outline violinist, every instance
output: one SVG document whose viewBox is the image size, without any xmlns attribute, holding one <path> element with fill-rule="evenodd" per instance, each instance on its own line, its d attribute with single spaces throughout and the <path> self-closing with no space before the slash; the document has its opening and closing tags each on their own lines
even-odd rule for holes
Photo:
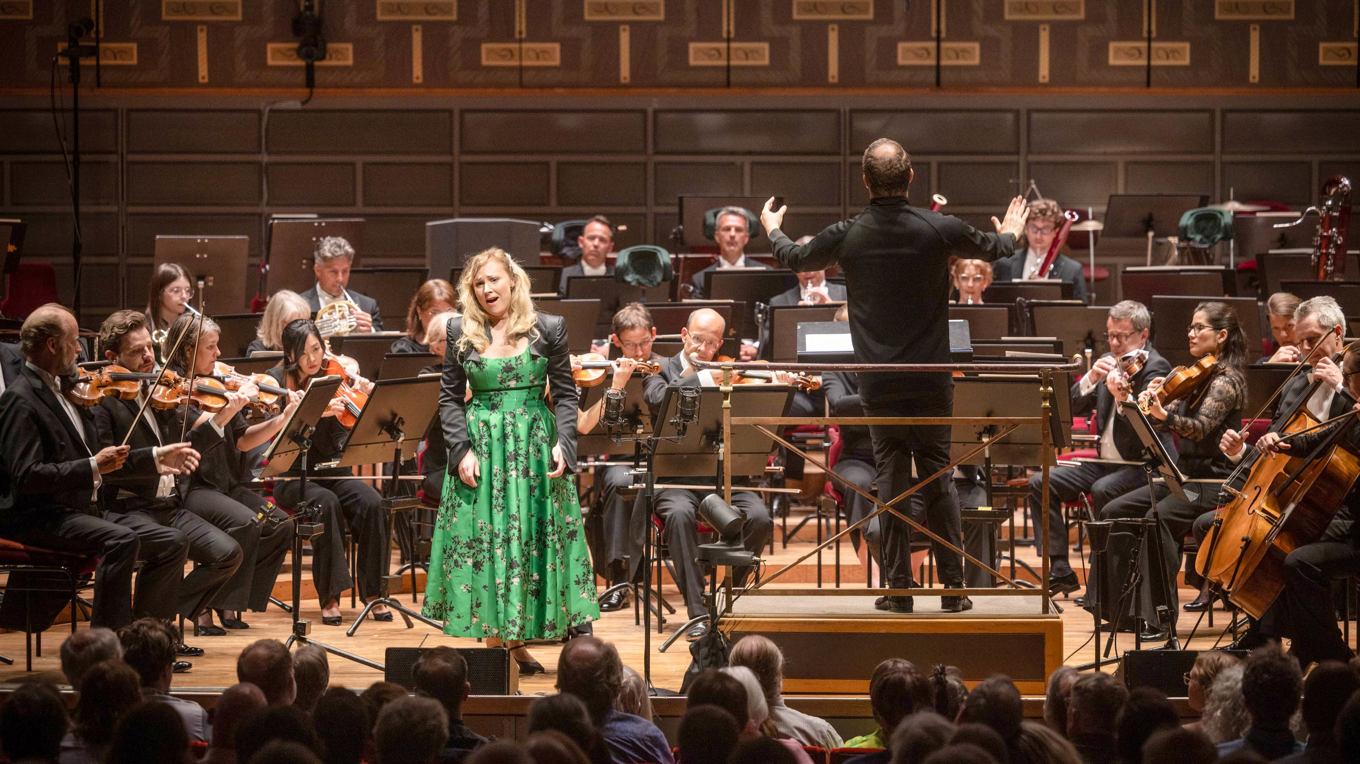
<svg viewBox="0 0 1360 764">
<path fill-rule="evenodd" d="M 299 481 L 280 482 L 275 491 L 275 498 L 283 507 L 294 507 L 304 498 L 320 508 L 324 532 L 311 539 L 313 554 L 313 576 L 322 608 L 322 624 L 334 626 L 341 625 L 340 594 L 354 585 L 346 564 L 343 528 L 348 526 L 358 546 L 358 593 L 365 602 L 384 595 L 384 579 L 389 567 L 388 519 L 378 492 L 365 481 L 350 479 L 308 481 L 305 497 L 301 495 Z M 311 380 L 325 375 L 327 356 L 321 336 L 312 320 L 302 319 L 289 323 L 282 332 L 283 364 L 268 370 L 275 381 L 289 390 L 304 391 Z M 346 412 L 345 404 L 337 395 L 316 426 L 308 456 L 309 466 L 338 460 L 349 434 L 336 418 Z M 354 476 L 349 468 L 334 467 L 317 469 L 313 467 L 309 475 L 326 478 L 348 478 Z M 392 621 L 391 611 L 380 604 L 371 612 L 377 621 Z M 365 392 L 371 386 L 365 381 L 355 380 Z M 286 474 L 297 476 L 296 470 Z"/>
<path fill-rule="evenodd" d="M 297 293 L 290 290 L 279 290 L 269 298 L 257 328 L 256 338 L 251 341 L 246 350 L 248 356 L 260 352 L 282 352 L 282 330 L 292 321 L 311 318 L 311 309 L 307 301 Z"/>
<path fill-rule="evenodd" d="M 102 487 L 101 498 L 107 518 L 134 529 L 142 540 L 143 550 L 181 545 L 187 539 L 189 559 L 196 564 L 180 585 L 177 613 L 190 620 L 198 619 L 242 563 L 243 551 L 237 541 L 207 520 L 184 508 L 181 486 L 172 475 L 144 476 L 111 476 Z M 200 425 L 192 419 L 183 427 L 183 411 L 161 410 L 146 403 L 150 384 L 142 384 L 133 399 L 106 397 L 93 411 L 101 443 L 109 446 L 123 441 L 131 430 L 129 444 L 134 448 L 157 447 L 183 439 L 188 440 L 199 454 L 207 453 L 221 445 L 221 432 L 206 424 Z M 143 313 L 122 309 L 111 314 L 100 327 L 99 351 L 103 358 L 136 374 L 155 375 L 155 353 Z M 217 635 L 217 631 L 195 629 L 195 635 Z M 181 319 L 187 323 L 194 317 L 182 314 Z"/>
<path fill-rule="evenodd" d="M 424 282 L 412 298 L 406 318 L 406 335 L 394 341 L 388 352 L 393 354 L 404 353 L 426 353 L 430 351 L 425 339 L 434 317 L 441 313 L 454 311 L 457 301 L 456 293 L 453 286 L 447 280 L 435 278 Z"/>
<path fill-rule="evenodd" d="M 270 441 L 279 431 L 301 399 L 302 393 L 292 392 L 279 401 L 281 413 L 257 423 L 248 425 L 244 409 L 260 393 L 257 384 L 247 381 L 224 395 L 226 404 L 215 414 L 201 409 L 197 404 L 189 404 L 190 417 L 200 426 L 207 425 L 221 433 L 222 445 L 207 449 L 198 468 L 191 477 L 182 503 L 185 509 L 221 529 L 239 544 L 243 553 L 242 564 L 199 617 L 195 632 L 216 636 L 223 629 L 248 629 L 241 617 L 245 610 L 264 611 L 293 536 L 293 523 L 289 516 L 250 487 L 253 464 L 249 453 Z M 184 378 L 192 371 L 197 378 L 213 379 L 219 352 L 220 329 L 212 319 L 203 317 L 201 326 L 194 316 L 182 316 L 172 325 L 163 344 L 169 369 Z M 213 610 L 217 615 L 221 627 L 213 625 Z M 169 355 L 178 342 L 178 349 L 173 356 Z"/>
<path fill-rule="evenodd" d="M 1096 360 L 1089 371 L 1071 387 L 1073 416 L 1088 416 L 1093 410 L 1096 415 L 1096 431 L 1099 435 L 1098 459 L 1050 469 L 1049 528 L 1046 550 L 1049 566 L 1048 588 L 1052 594 L 1067 594 L 1079 588 L 1078 577 L 1069 562 L 1068 536 L 1061 510 L 1061 503 L 1079 501 L 1082 495 L 1089 492 L 1096 517 L 1111 500 L 1144 485 L 1145 477 L 1141 467 L 1130 463 L 1138 460 L 1143 448 L 1138 437 L 1118 410 L 1118 403 L 1142 392 L 1152 379 L 1167 376 L 1171 366 L 1148 342 L 1151 320 L 1149 310 L 1139 302 L 1127 300 L 1114 305 L 1107 314 L 1106 337 L 1110 352 Z M 1035 529 L 1042 528 L 1042 521 L 1035 512 L 1042 502 L 1041 472 L 1029 479 L 1029 505 Z M 1141 365 L 1131 360 L 1142 358 Z"/>
<path fill-rule="evenodd" d="M 1319 540 L 1295 548 L 1284 559 L 1284 589 L 1265 615 L 1233 646 L 1250 649 L 1271 638 L 1292 637 L 1291 652 L 1305 670 L 1313 661 L 1336 660 L 1346 662 L 1355 655 L 1342 637 L 1337 621 L 1331 587 L 1333 579 L 1360 574 L 1360 526 L 1353 521 L 1360 511 L 1360 494 L 1353 486 Z M 1282 451 L 1306 455 L 1324 439 L 1334 434 L 1335 427 L 1345 427 L 1341 436 L 1344 447 L 1353 454 L 1360 452 L 1360 424 L 1355 416 L 1347 416 L 1343 421 L 1286 439 L 1269 432 L 1258 440 L 1256 449 L 1268 453 Z M 1345 353 L 1341 365 L 1345 388 L 1352 400 L 1360 400 L 1360 350 L 1352 346 Z M 1345 414 L 1360 411 L 1360 404 L 1353 404 Z"/>
<path fill-rule="evenodd" d="M 154 449 L 115 445 L 101 446 L 92 413 L 71 403 L 64 394 L 67 379 L 74 374 L 80 347 L 76 319 L 64 306 L 49 303 L 33 311 L 24 321 L 19 336 L 25 363 L 0 400 L 0 464 L 0 533 L 4 538 L 51 549 L 98 556 L 91 626 L 119 629 L 139 617 L 172 618 L 183 569 L 186 543 L 182 535 L 163 548 L 153 549 L 140 542 L 136 531 L 90 510 L 105 479 L 121 471 L 150 475 L 187 473 L 197 465 L 198 455 L 187 442 Z M 144 562 L 137 578 L 137 597 L 133 599 L 133 574 L 140 550 Z"/>
<path fill-rule="evenodd" d="M 440 419 L 436 416 L 431 422 L 426 434 L 420 465 L 423 477 L 422 488 L 425 495 L 437 501 L 442 495 L 445 475 L 447 471 L 447 453 Z M 423 340 L 429 351 L 437 357 L 435 365 L 422 369 L 422 373 L 440 373 L 447 345 L 448 322 L 459 317 L 457 313 L 450 311 L 433 316 L 428 323 L 428 328 Z"/>
<path fill-rule="evenodd" d="M 1012 255 L 995 261 L 994 279 L 999 282 L 1037 279 L 1039 269 L 1064 224 L 1064 211 L 1056 201 L 1049 199 L 1036 199 L 1028 204 L 1029 215 L 1021 244 Z M 1086 285 L 1081 264 L 1072 258 L 1059 252 L 1047 277 L 1060 280 L 1071 285 L 1073 299 L 1086 301 Z"/>
<path fill-rule="evenodd" d="M 1196 306 L 1187 334 L 1189 353 L 1198 360 L 1212 354 L 1217 360 L 1213 370 L 1191 395 L 1164 406 L 1159 395 L 1163 379 L 1153 379 L 1139 398 L 1155 428 L 1179 435 L 1177 466 L 1190 479 L 1221 479 L 1228 475 L 1233 465 L 1218 447 L 1223 434 L 1241 421 L 1241 408 L 1247 396 L 1243 368 L 1246 357 L 1245 338 L 1233 309 L 1223 302 L 1203 302 Z M 1204 490 L 1191 502 L 1171 494 L 1165 485 L 1137 488 L 1112 501 L 1103 511 L 1103 519 L 1145 517 L 1159 520 L 1161 560 L 1155 559 L 1151 549 L 1142 558 L 1147 562 L 1140 611 L 1146 619 L 1160 607 L 1168 608 L 1172 629 L 1178 608 L 1176 602 L 1155 601 L 1165 596 L 1173 597 L 1182 541 L 1198 516 L 1216 505 L 1217 491 Z M 1170 635 L 1161 626 L 1150 624 L 1142 639 L 1155 642 Z M 1153 593 L 1152 588 L 1160 582 L 1169 582 L 1169 591 Z"/>
<path fill-rule="evenodd" d="M 654 510 L 664 521 L 663 535 L 674 565 L 676 582 L 683 594 L 689 618 L 696 618 L 708 613 L 703 601 L 705 578 L 697 559 L 699 539 L 696 524 L 698 507 L 706 492 L 683 489 L 665 489 L 658 492 Z M 707 370 L 699 373 L 690 362 L 691 353 L 704 361 L 712 361 L 722 345 L 726 327 L 721 315 L 708 307 L 692 312 L 680 333 L 683 345 L 681 352 L 667 360 L 660 373 L 647 378 L 644 383 L 644 399 L 656 417 L 669 387 L 703 387 L 705 377 L 711 383 L 712 377 Z M 772 528 L 771 511 L 757 493 L 737 490 L 732 496 L 732 504 L 746 514 L 742 543 L 745 549 L 758 553 L 768 542 Z M 686 633 L 687 640 L 694 641 L 708 633 L 709 625 L 700 621 Z"/>
</svg>

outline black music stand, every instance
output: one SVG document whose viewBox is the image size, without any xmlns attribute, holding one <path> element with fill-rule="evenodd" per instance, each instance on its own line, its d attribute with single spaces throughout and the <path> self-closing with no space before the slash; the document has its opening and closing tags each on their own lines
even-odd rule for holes
<svg viewBox="0 0 1360 764">
<path fill-rule="evenodd" d="M 1009 334 L 1010 305 L 1000 303 L 996 304 L 976 304 L 972 305 L 952 304 L 948 306 L 949 319 L 967 321 L 970 328 L 970 336 L 975 339 L 996 339 Z"/>
<path fill-rule="evenodd" d="M 375 333 L 357 333 L 345 335 L 333 335 L 328 339 L 334 352 L 353 358 L 359 366 L 360 374 L 370 379 L 377 378 L 381 364 L 393 344 L 404 335 L 399 332 L 379 332 Z"/>
<path fill-rule="evenodd" d="M 438 366 L 443 361 L 442 357 L 432 353 L 388 353 L 383 356 L 378 372 L 377 379 L 385 380 L 419 376 L 429 368 Z"/>
<path fill-rule="evenodd" d="M 552 297 L 534 299 L 535 309 L 541 312 L 561 316 L 566 320 L 567 330 L 567 341 L 569 349 L 572 353 L 588 353 L 592 345 L 600 311 L 600 300 L 569 300 Z"/>
<path fill-rule="evenodd" d="M 295 529 L 292 553 L 292 632 L 284 644 L 289 649 L 294 643 L 313 644 L 332 654 L 382 671 L 382 665 L 363 657 L 310 638 L 310 622 L 300 619 L 302 552 L 303 541 L 325 532 L 324 524 L 320 521 L 316 505 L 304 497 L 310 470 L 308 455 L 316 426 L 342 382 L 339 377 L 325 377 L 311 380 L 303 399 L 263 455 L 267 463 L 262 478 L 279 476 L 290 469 L 296 460 L 300 460 L 298 479 L 300 483 L 299 501 L 294 508 Z"/>
<path fill-rule="evenodd" d="M 1068 282 L 1053 278 L 1006 281 L 994 281 L 983 293 L 984 304 L 998 303 L 1009 304 L 1020 298 L 1031 300 L 1054 300 L 1071 298 L 1072 288 Z"/>
<path fill-rule="evenodd" d="M 739 325 L 735 329 L 741 337 L 754 339 L 758 336 L 760 327 L 755 320 L 754 305 L 759 304 L 768 304 L 772 298 L 798 286 L 797 276 L 793 272 L 783 269 L 742 268 L 710 270 L 704 274 L 704 296 L 714 300 L 728 299 L 745 306 L 740 310 Z"/>
<path fill-rule="evenodd" d="M 1188 210 L 1204 206 L 1209 198 L 1205 195 L 1151 194 L 1147 195 L 1129 194 L 1111 194 L 1107 204 L 1103 235 L 1107 238 L 1146 238 L 1146 265 L 1152 265 L 1152 252 L 1154 239 L 1179 235 L 1179 219 Z"/>
<path fill-rule="evenodd" d="M 468 217 L 428 221 L 425 225 L 425 250 L 427 270 L 432 274 L 446 273 L 480 251 L 494 247 L 504 249 L 522 263 L 538 263 L 542 236 L 549 227 L 546 223 L 506 218 L 472 218 Z"/>
<path fill-rule="evenodd" d="M 193 236 L 157 235 L 154 244 L 153 268 L 166 263 L 174 263 L 182 266 L 203 283 L 204 301 L 224 314 L 247 309 L 246 286 L 249 252 L 249 236 Z"/>
<path fill-rule="evenodd" d="M 264 268 L 267 288 L 258 289 L 260 293 L 271 293 L 284 289 L 301 293 L 311 288 L 316 282 L 313 267 L 316 243 L 323 237 L 344 237 L 358 253 L 362 254 L 364 218 L 325 218 L 275 215 L 269 220 L 268 237 Z"/>
<path fill-rule="evenodd" d="M 375 385 L 352 430 L 340 460 L 341 467 L 372 464 L 387 461 L 389 473 L 387 493 L 382 502 L 384 512 L 400 511 L 419 507 L 419 499 L 399 496 L 401 464 L 415 456 L 417 449 L 437 411 L 441 379 L 434 375 L 412 378 L 379 380 Z M 352 637 L 376 605 L 385 605 L 401 615 L 407 628 L 413 628 L 412 618 L 443 632 L 443 625 L 404 605 L 385 594 L 369 601 L 345 634 Z M 410 570 L 413 589 L 416 581 L 415 566 Z"/>
<path fill-rule="evenodd" d="M 1167 648 L 1179 650 L 1180 646 L 1176 630 L 1174 584 L 1166 579 L 1166 572 L 1163 565 L 1162 530 L 1164 526 L 1157 508 L 1158 501 L 1154 490 L 1154 476 L 1160 475 L 1172 494 L 1185 501 L 1193 501 L 1184 488 L 1188 479 L 1180 470 L 1146 416 L 1132 399 L 1119 403 L 1120 412 L 1130 424 L 1144 448 L 1143 468 L 1151 501 L 1152 521 L 1150 531 L 1154 536 L 1150 551 L 1147 544 L 1140 544 L 1139 557 L 1149 557 L 1149 567 L 1153 568 L 1156 580 L 1148 583 L 1164 593 L 1172 593 L 1170 606 L 1158 606 L 1153 614 L 1159 627 L 1167 629 L 1168 635 Z M 1133 596 L 1141 582 L 1140 559 L 1130 566 L 1128 586 L 1124 596 Z M 1117 608 L 1112 633 L 1117 633 L 1123 608 L 1121 604 Z M 1141 650 L 1141 635 L 1136 632 L 1135 645 Z"/>
<path fill-rule="evenodd" d="M 281 351 L 260 353 L 248 357 L 220 358 L 221 363 L 234 367 L 239 373 L 246 374 L 263 373 L 278 365 L 282 357 Z"/>
<path fill-rule="evenodd" d="M 798 327 L 801 323 L 831 321 L 843 302 L 834 302 L 822 305 L 789 305 L 767 306 L 766 311 L 766 322 L 762 328 L 761 345 L 761 356 L 777 362 L 794 362 L 797 358 Z"/>
</svg>

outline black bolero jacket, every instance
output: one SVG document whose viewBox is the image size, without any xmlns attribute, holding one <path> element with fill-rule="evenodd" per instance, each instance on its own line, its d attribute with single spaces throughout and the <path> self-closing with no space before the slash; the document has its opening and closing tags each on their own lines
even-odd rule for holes
<svg viewBox="0 0 1360 764">
<path fill-rule="evenodd" d="M 568 346 L 566 321 L 563 317 L 539 312 L 536 331 L 530 342 L 530 355 L 548 359 L 548 378 L 559 440 L 568 473 L 576 471 L 576 436 L 578 392 L 572 377 Z M 464 366 L 466 362 L 480 357 L 476 350 L 460 351 L 458 341 L 462 335 L 462 317 L 455 317 L 447 324 L 447 344 L 443 367 L 439 413 L 448 456 L 447 467 L 450 474 L 456 474 L 457 467 L 470 446 L 466 423 L 465 404 L 466 377 Z"/>
</svg>

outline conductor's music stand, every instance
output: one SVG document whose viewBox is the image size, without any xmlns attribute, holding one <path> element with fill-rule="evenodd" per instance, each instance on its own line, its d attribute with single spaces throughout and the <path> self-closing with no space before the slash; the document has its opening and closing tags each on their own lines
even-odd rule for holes
<svg viewBox="0 0 1360 764">
<path fill-rule="evenodd" d="M 324 524 L 320 521 L 315 503 L 306 499 L 306 486 L 309 475 L 308 453 L 312 444 L 312 437 L 317 425 L 341 383 L 339 377 L 323 377 L 310 382 L 302 400 L 264 454 L 266 466 L 261 477 L 276 477 L 287 471 L 299 460 L 300 499 L 294 507 L 295 530 L 292 553 L 292 632 L 285 643 L 287 649 L 295 643 L 314 644 L 327 652 L 363 665 L 382 670 L 382 665 L 363 657 L 310 638 L 310 622 L 300 618 L 302 544 L 304 539 L 312 538 L 325 532 Z M 330 532 L 340 532 L 338 528 Z"/>
<path fill-rule="evenodd" d="M 1187 211 L 1207 204 L 1207 195 L 1167 194 L 1113 194 L 1109 197 L 1103 234 L 1106 238 L 1146 238 L 1146 265 L 1152 265 L 1152 252 L 1154 239 L 1178 235 L 1180 218 Z"/>
<path fill-rule="evenodd" d="M 834 302 L 829 304 L 819 305 L 767 306 L 767 320 L 762 328 L 761 347 L 761 356 L 777 362 L 794 362 L 797 358 L 797 340 L 799 323 L 831 321 L 844 302 Z"/>
<path fill-rule="evenodd" d="M 419 507 L 419 499 L 398 496 L 400 468 L 403 462 L 414 457 L 417 449 L 437 411 L 441 378 L 432 375 L 411 378 L 380 380 L 376 383 L 351 432 L 340 461 L 342 467 L 372 464 L 388 460 L 389 475 L 387 493 L 382 502 L 383 512 L 400 511 Z M 376 605 L 385 605 L 401 615 L 408 629 L 413 627 L 412 618 L 441 631 L 444 625 L 404 605 L 384 592 L 381 596 L 370 600 L 345 634 L 352 637 Z M 416 583 L 416 573 L 414 565 L 410 570 L 413 589 Z"/>
</svg>

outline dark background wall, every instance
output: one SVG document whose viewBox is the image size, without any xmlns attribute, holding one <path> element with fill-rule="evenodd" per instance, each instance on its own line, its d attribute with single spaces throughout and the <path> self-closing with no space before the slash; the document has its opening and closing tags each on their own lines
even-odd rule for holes
<svg viewBox="0 0 1360 764">
<path fill-rule="evenodd" d="M 1308 203 L 1331 173 L 1360 178 L 1360 92 L 1354 88 L 1355 2 L 1156 2 L 1156 42 L 1189 43 L 1190 66 L 1160 47 L 1150 91 L 1141 66 L 1110 66 L 1111 44 L 1140 38 L 1143 2 L 947 1 L 942 45 L 948 60 L 936 89 L 934 66 L 898 65 L 898 44 L 929 41 L 932 3 L 675 0 L 663 3 L 550 0 L 424 3 L 325 0 L 321 6 L 331 43 L 353 43 L 347 65 L 320 67 L 316 98 L 303 108 L 300 67 L 267 65 L 266 44 L 290 43 L 295 2 L 106 2 L 104 42 L 137 45 L 106 49 L 102 86 L 83 86 L 85 317 L 143 299 L 156 234 L 241 234 L 251 237 L 251 257 L 258 257 L 267 215 L 288 210 L 362 216 L 369 221 L 360 264 L 423 265 L 423 222 L 458 215 L 495 215 L 554 221 L 601 211 L 630 226 L 619 243 L 667 242 L 680 193 L 783 194 L 793 207 L 788 227 L 809 232 L 852 211 L 863 201 L 857 164 L 864 144 L 881 134 L 899 139 L 913 152 L 918 172 L 913 198 L 944 192 L 953 212 L 982 224 L 1032 177 L 1046 195 L 1101 213 L 1111 193 L 1185 192 Z M 49 107 L 47 55 L 59 45 L 73 10 L 87 14 L 91 2 L 0 2 L 0 213 L 30 220 L 27 254 L 56 263 L 61 287 L 69 290 L 70 215 L 66 177 Z M 749 42 L 769 43 L 767 65 L 726 68 L 698 65 L 724 37 L 724 10 L 735 7 L 734 60 Z M 1350 39 L 1347 66 L 1320 64 L 1328 44 Z M 1080 10 L 1081 21 L 1005 18 L 1035 11 Z M 208 21 L 201 15 L 240 5 L 240 20 Z M 409 18 L 413 8 L 434 15 L 455 7 L 456 21 Z M 662 22 L 625 17 L 661 5 Z M 586 13 L 624 12 L 625 20 L 587 21 Z M 1228 20 L 1217 15 L 1280 16 L 1286 10 L 1293 19 Z M 979 41 L 975 66 L 967 49 L 943 45 Z M 409 14 L 401 21 L 378 21 L 378 11 Z M 873 19 L 826 19 L 831 11 Z M 1048 83 L 1040 84 L 1041 60 L 1048 60 Z M 1121 256 L 1114 240 L 1101 259 Z"/>
</svg>

